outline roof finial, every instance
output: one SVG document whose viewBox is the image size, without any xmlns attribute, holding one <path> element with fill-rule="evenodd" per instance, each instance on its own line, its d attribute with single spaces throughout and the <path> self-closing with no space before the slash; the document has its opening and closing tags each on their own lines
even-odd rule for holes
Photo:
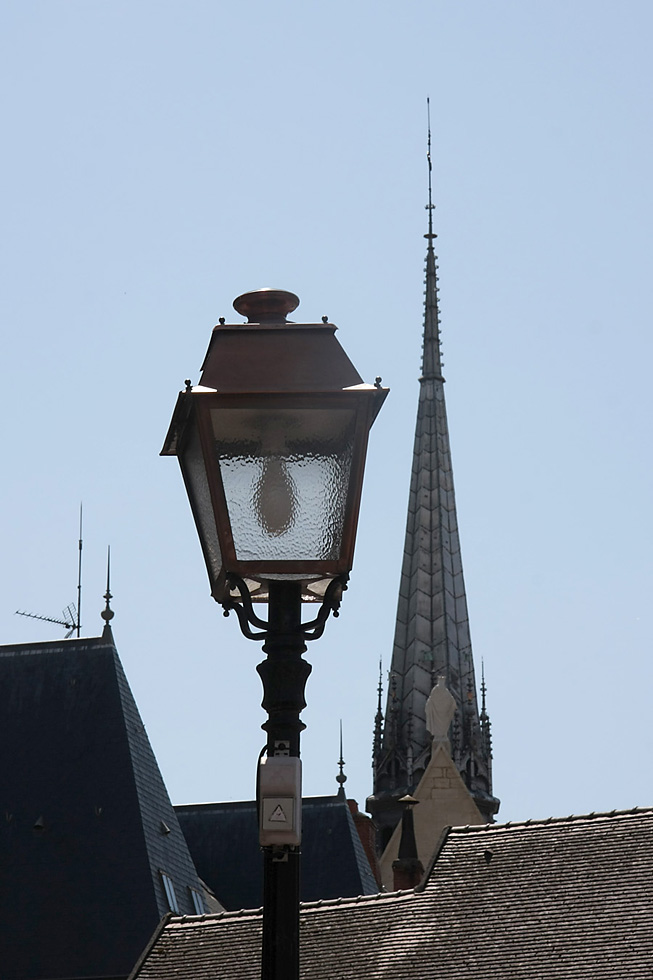
<svg viewBox="0 0 653 980">
<path fill-rule="evenodd" d="M 344 788 L 344 784 L 348 778 L 344 773 L 343 745 L 342 726 L 342 720 L 340 720 L 340 755 L 338 763 L 339 769 L 339 773 L 336 779 L 339 785 L 337 796 L 340 799 L 346 800 L 346 794 Z"/>
<path fill-rule="evenodd" d="M 427 151 L 428 173 L 428 203 L 426 207 L 429 213 L 428 218 L 428 232 L 425 236 L 429 241 L 429 248 L 432 248 L 432 240 L 438 236 L 433 231 L 432 214 L 435 206 L 432 202 L 432 171 L 431 148 L 430 102 L 429 96 L 427 98 L 427 112 L 428 128 Z"/>
<path fill-rule="evenodd" d="M 104 597 L 105 601 L 105 609 L 101 612 L 101 616 L 105 623 L 104 631 L 110 630 L 110 621 L 114 618 L 114 613 L 110 606 L 110 601 L 113 597 L 110 591 L 110 546 L 108 546 L 107 563 L 107 585 Z"/>
</svg>

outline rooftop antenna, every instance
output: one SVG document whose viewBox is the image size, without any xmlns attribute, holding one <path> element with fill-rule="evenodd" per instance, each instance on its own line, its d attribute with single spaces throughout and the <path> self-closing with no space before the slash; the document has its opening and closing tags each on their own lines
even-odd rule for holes
<svg viewBox="0 0 653 980">
<path fill-rule="evenodd" d="M 60 625 L 68 630 L 64 638 L 67 639 L 76 631 L 76 611 L 73 603 L 71 604 L 62 611 L 62 619 L 40 615 L 20 610 L 16 610 L 15 614 L 30 618 L 53 623 Z"/>
<path fill-rule="evenodd" d="M 78 574 L 77 597 L 78 598 L 77 607 L 76 634 L 78 639 L 80 637 L 81 623 L 81 605 L 82 583 L 82 549 L 83 545 L 82 536 L 83 508 L 82 502 L 80 502 L 79 521 L 78 559 Z"/>
<path fill-rule="evenodd" d="M 81 605 L 82 571 L 82 502 L 80 504 L 78 555 L 78 566 L 77 607 L 73 602 L 64 608 L 61 618 L 45 616 L 17 609 L 14 614 L 59 625 L 66 629 L 65 639 L 70 638 L 75 633 L 79 639 L 81 628 Z"/>
</svg>

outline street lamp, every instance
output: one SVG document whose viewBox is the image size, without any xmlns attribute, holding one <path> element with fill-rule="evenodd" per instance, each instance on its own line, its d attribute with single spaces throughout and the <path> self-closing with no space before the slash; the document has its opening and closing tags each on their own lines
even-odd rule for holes
<svg viewBox="0 0 653 980">
<path fill-rule="evenodd" d="M 222 318 L 213 331 L 198 387 L 187 383 L 177 402 L 162 454 L 178 456 L 207 567 L 213 597 L 222 605 L 226 615 L 235 610 L 244 636 L 261 641 L 267 657 L 257 668 L 263 682 L 263 707 L 268 713 L 266 755 L 260 766 L 257 793 L 260 839 L 264 854 L 264 900 L 262 974 L 264 980 L 293 980 L 299 976 L 299 848 L 301 836 L 300 713 L 305 706 L 304 689 L 311 667 L 302 657 L 307 641 L 321 636 L 330 612 L 336 614 L 351 569 L 369 430 L 388 392 L 379 383 L 365 385 L 335 337 L 335 327 L 323 316 L 321 324 L 291 323 L 285 317 L 300 304 L 296 295 L 283 290 L 263 289 L 243 294 L 234 301 L 236 311 L 247 318 L 247 324 L 226 324 Z M 321 603 L 316 617 L 302 624 L 301 603 Z M 254 613 L 254 603 L 268 603 L 267 622 Z"/>
</svg>

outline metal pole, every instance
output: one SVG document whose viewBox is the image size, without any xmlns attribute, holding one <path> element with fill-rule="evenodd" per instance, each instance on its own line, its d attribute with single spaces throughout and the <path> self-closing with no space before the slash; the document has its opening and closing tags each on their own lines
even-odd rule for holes
<svg viewBox="0 0 653 980">
<path fill-rule="evenodd" d="M 268 657 L 256 667 L 263 684 L 264 695 L 262 705 L 268 713 L 268 721 L 262 726 L 267 733 L 267 755 L 300 756 L 300 733 L 306 727 L 300 719 L 300 712 L 305 707 L 304 688 L 312 667 L 301 658 L 306 649 L 301 626 L 301 584 L 293 581 L 270 581 L 269 586 L 269 621 L 268 636 L 262 648 Z M 300 847 L 263 847 L 264 858 L 262 969 L 262 980 L 299 980 L 299 912 L 300 890 Z"/>
</svg>

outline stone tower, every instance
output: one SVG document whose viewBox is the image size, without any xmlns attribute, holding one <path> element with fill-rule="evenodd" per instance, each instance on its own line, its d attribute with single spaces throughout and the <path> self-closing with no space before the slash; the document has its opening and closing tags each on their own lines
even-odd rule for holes
<svg viewBox="0 0 653 980">
<path fill-rule="evenodd" d="M 389 678 L 385 718 L 382 713 L 380 688 L 374 738 L 374 793 L 368 800 L 368 810 L 375 816 L 383 848 L 401 817 L 402 806 L 397 802 L 419 783 L 431 756 L 432 740 L 426 726 L 426 700 L 441 675 L 457 705 L 449 731 L 451 757 L 482 817 L 489 822 L 500 804 L 492 795 L 490 724 L 485 707 L 485 685 L 479 712 L 459 539 L 441 360 L 437 273 L 432 216 L 430 155 L 429 151 L 429 193 L 422 367 L 404 553 L 391 668 Z"/>
</svg>

